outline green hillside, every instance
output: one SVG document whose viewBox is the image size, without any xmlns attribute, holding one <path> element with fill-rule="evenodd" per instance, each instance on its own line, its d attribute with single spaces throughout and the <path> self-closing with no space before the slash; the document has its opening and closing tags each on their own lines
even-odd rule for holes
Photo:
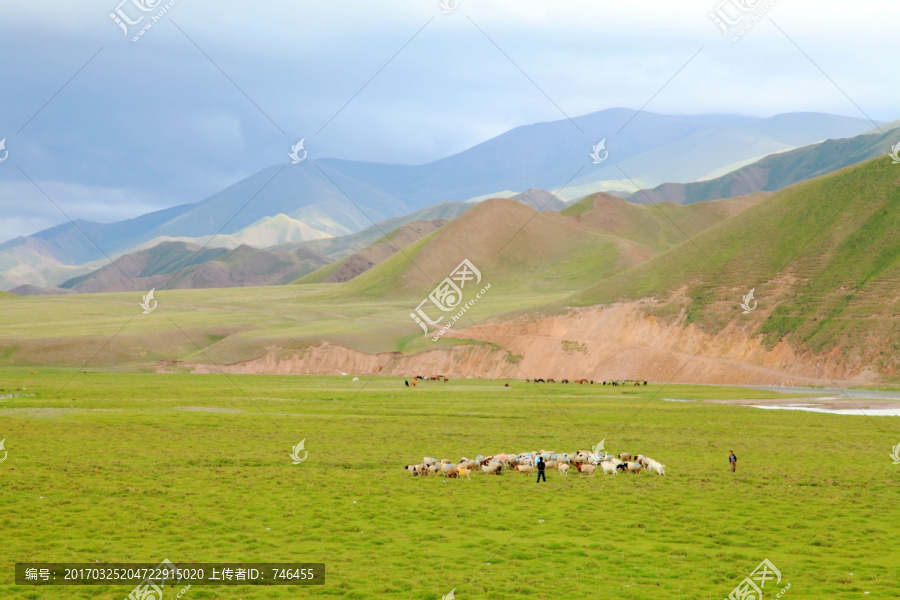
<svg viewBox="0 0 900 600">
<path fill-rule="evenodd" d="M 682 206 L 669 202 L 662 202 L 655 205 L 641 205 L 625 201 L 618 197 L 603 193 L 593 194 L 566 208 L 561 214 L 572 217 L 596 231 L 618 236 L 661 252 L 683 241 L 685 237 L 694 235 L 768 197 L 769 193 L 759 192 L 748 196 Z"/>
<path fill-rule="evenodd" d="M 649 190 L 644 190 L 626 196 L 628 200 L 638 203 L 670 201 L 681 204 L 688 204 L 700 201 L 738 196 L 761 191 L 777 191 L 798 182 L 831 173 L 847 166 L 885 155 L 897 140 L 897 132 L 889 130 L 886 125 L 884 133 L 877 133 L 842 139 L 830 139 L 820 143 L 785 152 L 770 155 L 754 163 L 712 180 L 689 183 L 666 183 Z"/>
<path fill-rule="evenodd" d="M 485 201 L 432 234 L 427 236 L 333 291 L 334 297 L 368 296 L 415 297 L 428 292 L 464 259 L 469 259 L 480 270 L 487 281 L 499 284 L 507 291 L 555 294 L 565 290 L 576 291 L 647 260 L 685 239 L 682 231 L 694 234 L 761 201 L 766 194 L 684 207 L 675 205 L 655 206 L 635 205 L 611 195 L 600 193 L 588 197 L 559 213 L 537 212 L 521 203 L 503 198 Z"/>
<path fill-rule="evenodd" d="M 463 202 L 443 202 L 413 212 L 402 216 L 386 219 L 368 227 L 356 233 L 327 239 L 310 241 L 283 245 L 272 249 L 287 249 L 292 250 L 300 248 L 310 249 L 333 260 L 342 259 L 358 251 L 375 242 L 384 236 L 384 232 L 389 232 L 398 228 L 407 223 L 418 220 L 423 221 L 443 219 L 453 219 L 470 209 L 474 204 Z"/>
<path fill-rule="evenodd" d="M 415 297 L 428 292 L 465 259 L 470 260 L 481 272 L 485 281 L 502 285 L 506 291 L 518 290 L 541 293 L 580 289 L 586 282 L 595 281 L 639 263 L 655 254 L 654 250 L 619 237 L 595 230 L 588 224 L 553 212 L 539 213 L 519 202 L 503 199 L 493 199 L 481 203 L 439 230 L 411 245 L 346 284 L 347 288 L 334 291 L 343 296 L 370 296 Z"/>
<path fill-rule="evenodd" d="M 411 244 L 434 231 L 446 223 L 445 219 L 438 219 L 427 221 L 411 221 L 400 226 L 377 239 L 373 243 L 343 259 L 331 263 L 293 282 L 297 284 L 330 283 L 339 283 L 350 280 L 399 251 L 403 247 Z"/>
<path fill-rule="evenodd" d="M 900 346 L 900 295 L 897 291 L 900 280 L 900 168 L 884 156 L 830 175 L 792 186 L 641 265 L 576 294 L 571 300 L 580 305 L 608 303 L 627 298 L 657 297 L 662 303 L 657 312 L 672 315 L 685 308 L 687 320 L 714 332 L 739 316 L 772 346 L 787 337 L 792 344 L 802 344 L 817 353 L 837 347 L 871 349 L 877 367 L 897 369 Z M 759 310 L 743 316 L 738 302 L 754 287 Z"/>
</svg>

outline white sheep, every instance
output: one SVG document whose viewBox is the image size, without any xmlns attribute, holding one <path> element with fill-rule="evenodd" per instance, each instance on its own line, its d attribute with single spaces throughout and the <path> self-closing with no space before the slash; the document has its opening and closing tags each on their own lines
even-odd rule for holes
<svg viewBox="0 0 900 600">
<path fill-rule="evenodd" d="M 603 461 L 599 464 L 603 470 L 604 474 L 612 474 L 617 475 L 618 473 L 616 466 L 613 462 L 609 461 Z"/>
<path fill-rule="evenodd" d="M 665 465 L 663 465 L 657 461 L 648 458 L 648 464 L 644 466 L 649 470 L 655 471 L 658 475 L 665 476 Z"/>
</svg>

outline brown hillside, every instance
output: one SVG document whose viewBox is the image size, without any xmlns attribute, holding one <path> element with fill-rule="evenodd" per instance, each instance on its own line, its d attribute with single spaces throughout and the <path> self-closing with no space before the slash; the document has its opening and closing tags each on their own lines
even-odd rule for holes
<svg viewBox="0 0 900 600">
<path fill-rule="evenodd" d="M 505 281 L 509 289 L 535 288 L 549 291 L 581 287 L 588 281 L 597 281 L 610 274 L 635 265 L 654 255 L 655 250 L 625 239 L 592 230 L 574 218 L 554 212 L 539 212 L 519 202 L 508 199 L 490 199 L 479 204 L 418 243 L 404 249 L 404 256 L 395 256 L 353 280 L 351 293 L 387 294 L 392 296 L 417 295 L 443 280 L 465 259 L 470 260 L 489 282 Z"/>
<path fill-rule="evenodd" d="M 147 290 L 153 288 L 185 289 L 259 286 L 285 284 L 326 264 L 328 260 L 310 249 L 268 251 L 244 245 L 229 251 L 222 248 L 202 248 L 196 245 L 179 242 L 164 242 L 152 248 L 119 257 L 114 262 L 92 273 L 65 282 L 62 287 L 74 293 L 86 293 Z"/>
<path fill-rule="evenodd" d="M 538 211 L 560 211 L 566 208 L 567 204 L 551 192 L 538 188 L 530 188 L 524 192 L 516 195 L 510 199 L 521 202 Z"/>
<path fill-rule="evenodd" d="M 409 245 L 438 229 L 448 222 L 445 218 L 425 221 L 414 221 L 404 224 L 388 234 L 386 238 L 380 239 L 372 244 L 348 257 L 335 269 L 321 279 L 322 282 L 331 283 L 339 283 L 347 281 L 357 276 L 396 253 L 399 249 Z"/>
</svg>

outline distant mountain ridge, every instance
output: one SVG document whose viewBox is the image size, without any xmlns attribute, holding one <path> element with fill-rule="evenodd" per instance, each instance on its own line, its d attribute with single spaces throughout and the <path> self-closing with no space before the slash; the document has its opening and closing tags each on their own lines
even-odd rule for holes
<svg viewBox="0 0 900 600">
<path fill-rule="evenodd" d="M 682 204 L 743 195 L 761 191 L 776 191 L 803 180 L 811 179 L 869 159 L 884 155 L 897 140 L 897 132 L 889 129 L 884 133 L 859 136 L 853 138 L 826 140 L 820 143 L 768 156 L 758 161 L 715 179 L 684 184 L 666 183 L 649 190 L 644 190 L 623 196 L 628 200 L 637 203 L 668 201 Z"/>
<path fill-rule="evenodd" d="M 656 197 L 681 201 L 747 194 L 758 189 L 773 189 L 792 178 L 776 175 L 757 185 L 728 185 L 728 176 L 700 184 L 680 184 L 754 157 L 827 138 L 851 135 L 870 128 L 869 121 L 814 113 L 792 113 L 765 119 L 724 115 L 677 117 L 620 109 L 611 109 L 572 119 L 522 126 L 450 157 L 422 165 L 392 165 L 312 158 L 300 164 L 273 166 L 240 181 L 198 203 L 185 204 L 116 223 L 104 224 L 78 220 L 0 244 L 0 287 L 8 289 L 25 284 L 50 287 L 103 266 L 109 257 L 140 251 L 161 242 L 174 241 L 234 249 L 243 244 L 259 248 L 306 243 L 358 233 L 379 222 L 390 222 L 437 204 L 448 206 L 503 190 L 525 190 L 512 197 L 535 208 L 563 210 L 566 202 L 600 190 L 626 189 L 636 184 L 671 182 Z M 588 155 L 593 143 L 607 138 L 608 160 L 596 166 Z M 803 177 L 843 165 L 839 160 L 821 156 L 824 166 L 810 165 Z M 647 201 L 641 194 L 628 197 L 636 202 Z M 759 176 L 750 165 L 741 171 Z M 853 157 L 869 157 L 862 150 Z M 442 217 L 413 217 L 423 220 Z"/>
<path fill-rule="evenodd" d="M 535 187 L 552 191 L 563 186 L 588 192 L 608 189 L 610 181 L 623 181 L 618 165 L 640 184 L 656 185 L 668 181 L 692 181 L 728 164 L 825 139 L 856 135 L 870 128 L 868 120 L 816 113 L 791 113 L 766 119 L 727 115 L 669 116 L 620 108 L 613 108 L 571 119 L 521 126 L 457 154 L 424 165 L 392 165 L 312 157 L 297 165 L 274 165 L 236 183 L 198 203 L 177 206 L 118 223 L 102 224 L 79 220 L 33 234 L 53 246 L 56 258 L 64 264 L 78 264 L 120 253 L 155 237 L 198 237 L 217 233 L 232 234 L 267 216 L 282 214 L 304 222 L 313 229 L 336 235 L 355 232 L 386 218 L 402 215 L 438 202 L 461 201 L 503 190 L 525 190 Z M 589 153 L 592 145 L 607 137 L 610 158 L 601 165 L 593 165 Z M 18 238 L 0 246 L 0 252 L 23 242 Z M 81 234 L 80 227 L 103 252 Z"/>
<path fill-rule="evenodd" d="M 121 256 L 112 263 L 96 271 L 64 282 L 60 287 L 64 291 L 87 293 L 118 291 L 144 291 L 154 288 L 178 289 L 259 286 L 286 284 L 328 263 L 327 259 L 311 250 L 264 250 L 242 245 L 232 250 L 221 248 L 206 248 L 181 242 L 164 242 L 149 249 Z"/>
</svg>

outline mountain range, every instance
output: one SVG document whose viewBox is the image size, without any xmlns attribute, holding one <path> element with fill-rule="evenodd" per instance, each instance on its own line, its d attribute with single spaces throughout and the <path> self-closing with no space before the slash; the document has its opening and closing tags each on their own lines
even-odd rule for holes
<svg viewBox="0 0 900 600">
<path fill-rule="evenodd" d="M 403 222 L 446 217 L 408 217 L 438 204 L 458 216 L 469 206 L 454 206 L 493 196 L 512 196 L 529 205 L 545 204 L 546 210 L 562 210 L 563 204 L 597 191 L 624 190 L 668 184 L 685 185 L 738 169 L 763 157 L 825 140 L 860 135 L 872 125 L 861 119 L 815 113 L 789 113 L 765 119 L 730 115 L 668 116 L 625 109 L 609 109 L 581 117 L 520 127 L 457 154 L 423 165 L 394 165 L 312 157 L 299 164 L 273 165 L 197 203 L 181 205 L 120 222 L 105 224 L 78 220 L 0 244 L 0 287 L 8 290 L 22 285 L 84 290 L 84 280 L 66 283 L 97 270 L 119 256 L 151 249 L 161 243 L 181 242 L 186 245 L 175 253 L 189 260 L 189 247 L 238 249 L 242 244 L 259 249 L 298 251 L 298 244 L 314 244 L 359 233 L 376 224 L 380 236 Z M 308 254 L 301 257 L 266 257 L 274 271 L 262 267 L 246 278 L 197 277 L 197 281 L 246 285 L 280 271 L 300 273 L 318 261 Z M 602 138 L 609 153 L 603 162 L 595 165 L 589 152 Z M 772 189 L 792 178 L 788 175 L 774 177 L 758 189 Z M 818 164 L 793 170 L 811 175 L 831 167 Z M 665 193 L 687 199 L 695 190 Z M 166 246 L 158 254 L 170 257 L 176 246 Z M 699 200 L 715 193 L 709 191 L 697 194 Z M 339 259 L 361 249 L 357 246 Z M 750 185 L 740 193 L 755 191 Z M 873 149 L 882 141 L 872 140 Z M 857 158 L 866 154 L 860 147 Z"/>
<path fill-rule="evenodd" d="M 101 284 L 119 269 L 147 284 L 163 282 L 157 292 L 160 308 L 151 315 L 139 315 L 138 292 L 23 298 L 0 293 L 0 359 L 9 364 L 91 365 L 175 371 L 246 373 L 347 373 L 409 376 L 414 373 L 520 378 L 553 377 L 774 385 L 812 384 L 832 387 L 900 381 L 900 167 L 883 155 L 769 192 L 683 204 L 665 201 L 642 205 L 599 191 L 558 211 L 539 211 L 510 197 L 474 202 L 457 217 L 413 220 L 337 238 L 307 241 L 292 250 L 196 248 L 170 241 L 171 254 L 137 260 L 137 253 L 73 286 Z M 465 258 L 478 268 L 485 296 L 475 303 L 469 287 L 464 290 L 467 312 L 444 336 L 431 326 L 426 336 L 409 315 Z M 287 285 L 233 289 L 169 289 L 163 280 L 207 276 L 223 268 L 222 281 L 238 272 L 286 284 L 297 261 L 331 258 L 331 262 Z M 253 252 L 281 253 L 282 262 L 258 262 Z M 429 304 L 430 316 L 441 315 Z"/>
</svg>

